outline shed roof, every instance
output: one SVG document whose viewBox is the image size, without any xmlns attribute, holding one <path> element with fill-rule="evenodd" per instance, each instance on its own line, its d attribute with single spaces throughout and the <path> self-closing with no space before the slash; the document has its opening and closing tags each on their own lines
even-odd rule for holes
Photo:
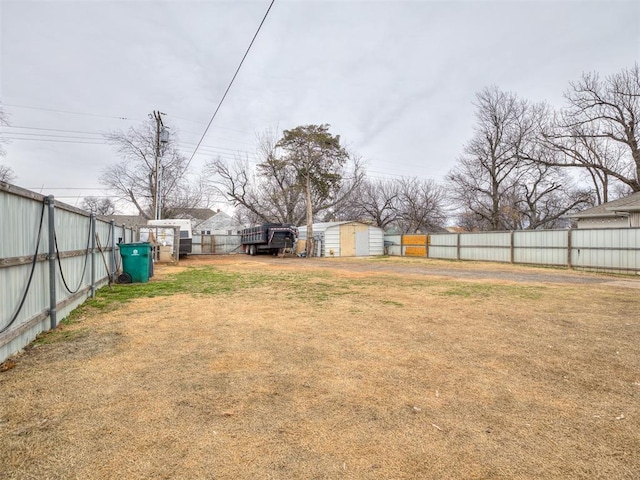
<svg viewBox="0 0 640 480">
<path fill-rule="evenodd" d="M 567 216 L 573 218 L 608 217 L 616 217 L 621 216 L 619 213 L 635 212 L 640 211 L 640 192 L 635 192 L 635 193 L 619 199 L 611 201 Z"/>
<path fill-rule="evenodd" d="M 314 233 L 319 233 L 324 231 L 328 228 L 335 226 L 355 223 L 365 225 L 369 225 L 365 223 L 360 221 L 338 221 L 334 222 L 323 222 L 313 223 L 312 226 Z M 299 230 L 303 229 L 306 231 L 307 226 L 305 225 L 296 228 Z"/>
</svg>

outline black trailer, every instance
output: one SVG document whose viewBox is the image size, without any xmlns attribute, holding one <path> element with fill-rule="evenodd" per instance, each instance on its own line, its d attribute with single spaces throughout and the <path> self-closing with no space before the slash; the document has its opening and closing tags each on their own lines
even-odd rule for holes
<svg viewBox="0 0 640 480">
<path fill-rule="evenodd" d="M 259 253 L 267 253 L 275 255 L 284 251 L 283 249 L 292 248 L 298 236 L 298 232 L 296 227 L 292 225 L 280 224 L 264 224 L 259 226 L 243 229 L 241 232 L 241 240 L 243 252 L 250 255 L 255 255 Z"/>
</svg>

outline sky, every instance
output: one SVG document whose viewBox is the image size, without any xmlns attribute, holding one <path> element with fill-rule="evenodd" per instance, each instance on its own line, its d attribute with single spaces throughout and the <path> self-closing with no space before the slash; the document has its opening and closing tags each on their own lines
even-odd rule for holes
<svg viewBox="0 0 640 480">
<path fill-rule="evenodd" d="M 332 133 L 364 160 L 369 176 L 375 179 L 410 177 L 442 181 L 473 134 L 475 93 L 492 84 L 534 102 L 545 101 L 555 108 L 563 106 L 563 92 L 585 72 L 595 71 L 606 77 L 640 61 L 640 0 L 576 1 L 466 0 L 366 1 L 276 0 L 253 46 L 191 165 L 194 176 L 213 157 L 231 161 L 238 156 L 257 162 L 256 137 L 263 132 L 311 124 L 330 124 Z M 98 179 L 105 168 L 119 160 L 113 147 L 105 143 L 103 135 L 141 125 L 155 109 L 167 114 L 163 117 L 187 158 L 191 156 L 269 6 L 271 0 L 229 1 L 76 0 L 72 1 L 0 0 L 0 101 L 11 125 L 0 129 L 6 155 L 0 162 L 14 169 L 16 184 L 78 206 L 84 196 L 111 196 Z M 133 213 L 125 204 L 117 205 L 122 213 Z"/>
</svg>

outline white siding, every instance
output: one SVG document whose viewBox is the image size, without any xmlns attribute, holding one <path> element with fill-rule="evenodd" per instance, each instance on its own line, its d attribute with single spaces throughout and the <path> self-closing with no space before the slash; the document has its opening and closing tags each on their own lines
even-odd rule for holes
<svg viewBox="0 0 640 480">
<path fill-rule="evenodd" d="M 373 226 L 369 226 L 369 255 L 373 256 L 382 255 L 384 254 L 384 233 L 382 229 L 378 227 Z"/>
<path fill-rule="evenodd" d="M 578 219 L 577 224 L 577 228 L 582 229 L 616 228 L 622 228 L 629 227 L 629 219 L 626 217 L 619 216 L 621 217 L 600 217 L 584 218 Z"/>
<path fill-rule="evenodd" d="M 329 227 L 324 231 L 324 235 L 323 256 L 328 257 L 334 256 L 335 257 L 340 257 L 340 225 L 335 225 L 330 227 Z M 333 250 L 333 255 L 330 254 L 331 250 Z"/>
</svg>

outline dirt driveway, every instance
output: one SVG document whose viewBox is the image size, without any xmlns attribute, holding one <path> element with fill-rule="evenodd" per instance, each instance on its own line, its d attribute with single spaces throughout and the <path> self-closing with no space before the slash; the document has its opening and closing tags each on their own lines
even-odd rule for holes
<svg viewBox="0 0 640 480">
<path fill-rule="evenodd" d="M 0 372 L 0 479 L 47 478 L 376 479 L 566 479 L 634 479 L 640 469 L 640 333 L 638 279 L 504 265 L 429 261 L 417 259 L 290 259 L 238 256 L 189 259 L 178 266 L 159 266 L 151 283 L 107 288 L 66 326 L 44 338 Z"/>
</svg>

